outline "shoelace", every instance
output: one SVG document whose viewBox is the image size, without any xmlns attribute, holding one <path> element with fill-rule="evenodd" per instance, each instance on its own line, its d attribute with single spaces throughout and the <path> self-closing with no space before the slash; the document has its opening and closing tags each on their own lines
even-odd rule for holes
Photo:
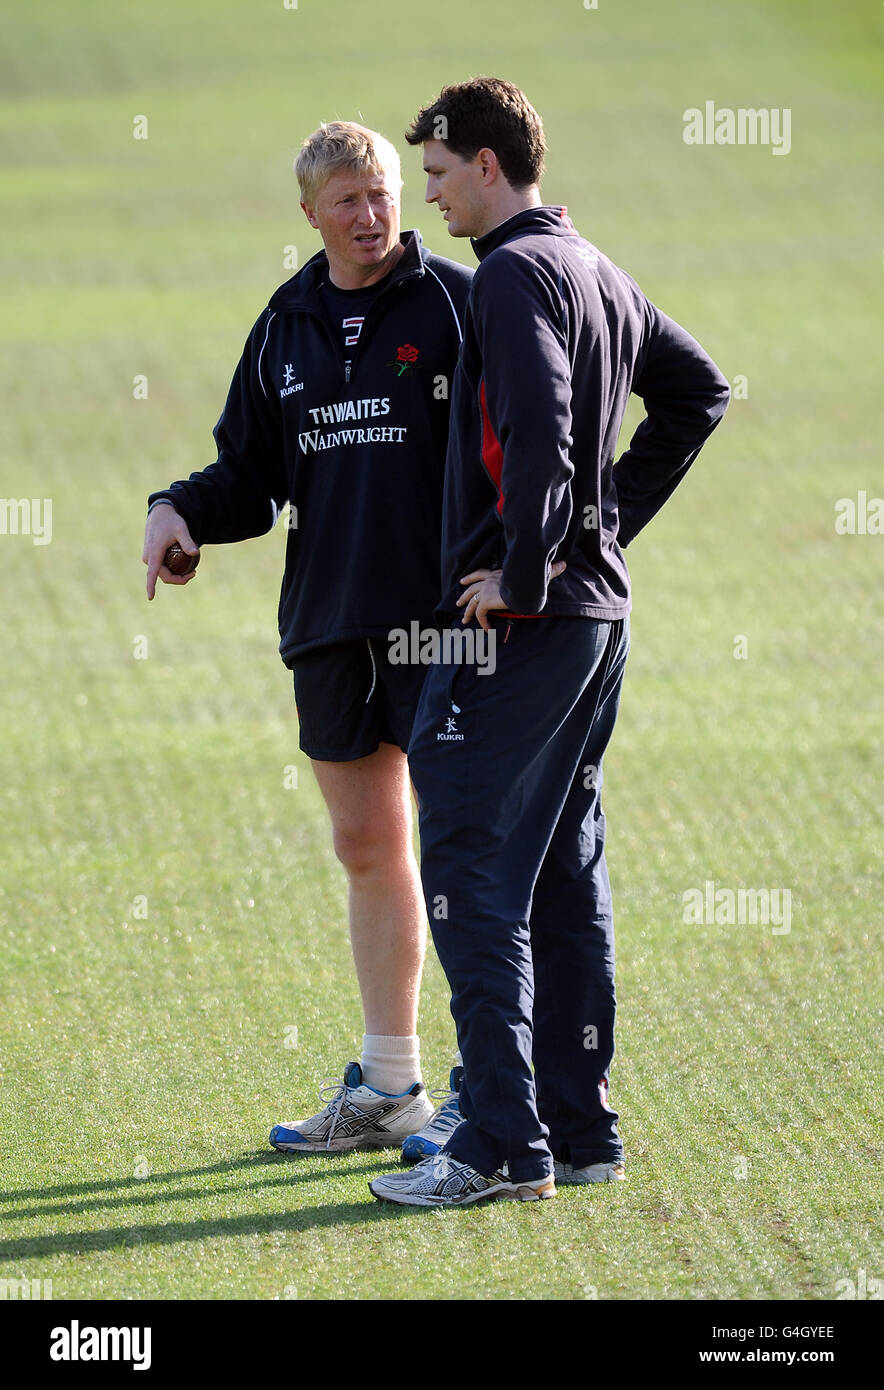
<svg viewBox="0 0 884 1390">
<path fill-rule="evenodd" d="M 321 1101 L 330 1092 L 334 1092 L 331 1100 L 327 1102 L 326 1108 L 329 1112 L 330 1126 L 326 1141 L 326 1148 L 330 1146 L 340 1115 L 341 1107 L 346 1093 L 349 1089 L 342 1078 L 336 1078 L 325 1082 L 318 1088 Z"/>
<path fill-rule="evenodd" d="M 474 1173 L 485 1182 L 491 1182 L 501 1178 L 508 1180 L 508 1176 L 505 1165 L 493 1175 L 491 1179 L 486 1179 L 475 1170 L 443 1149 L 424 1160 L 418 1167 L 426 1165 L 428 1173 L 432 1174 L 433 1178 L 438 1181 L 457 1175 L 465 1182 L 472 1181 L 467 1175 Z M 416 1167 L 411 1173 L 417 1172 Z"/>
<path fill-rule="evenodd" d="M 440 1152 L 425 1159 L 417 1167 L 426 1167 L 436 1180 L 450 1176 L 456 1166 L 461 1166 L 446 1150 L 440 1150 Z M 418 1168 L 414 1168 L 411 1173 L 416 1172 Z"/>
<path fill-rule="evenodd" d="M 427 1093 L 431 1099 L 443 1099 L 443 1105 L 438 1107 L 439 1109 L 444 1108 L 444 1103 L 457 1097 L 458 1093 L 446 1088 L 432 1090 Z"/>
<path fill-rule="evenodd" d="M 443 1129 L 448 1128 L 454 1129 L 461 1121 L 463 1117 L 459 1109 L 459 1095 L 455 1092 L 442 1090 L 429 1092 L 430 1098 L 446 1097 L 436 1109 L 427 1127 L 441 1125 Z"/>
</svg>

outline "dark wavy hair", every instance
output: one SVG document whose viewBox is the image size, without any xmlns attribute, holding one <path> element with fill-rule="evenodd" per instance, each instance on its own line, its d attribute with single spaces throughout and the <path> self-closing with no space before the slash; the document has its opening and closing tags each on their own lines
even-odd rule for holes
<svg viewBox="0 0 884 1390">
<path fill-rule="evenodd" d="M 435 101 L 421 110 L 404 136 L 409 145 L 417 145 L 438 138 L 455 153 L 468 160 L 473 159 L 480 149 L 488 148 L 494 151 L 506 179 L 514 189 L 522 189 L 539 182 L 543 172 L 543 160 L 546 148 L 541 118 L 519 88 L 501 78 L 479 77 L 462 83 L 445 87 Z"/>
</svg>

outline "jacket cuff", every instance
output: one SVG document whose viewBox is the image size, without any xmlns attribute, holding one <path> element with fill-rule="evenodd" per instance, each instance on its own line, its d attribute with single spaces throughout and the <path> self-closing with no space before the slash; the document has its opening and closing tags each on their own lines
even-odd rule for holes
<svg viewBox="0 0 884 1390">
<path fill-rule="evenodd" d="M 501 580 L 499 587 L 501 598 L 505 604 L 508 612 L 535 616 L 541 612 L 546 602 L 546 595 L 543 596 L 539 608 L 531 604 L 519 604 L 513 600 L 513 594 Z"/>
</svg>

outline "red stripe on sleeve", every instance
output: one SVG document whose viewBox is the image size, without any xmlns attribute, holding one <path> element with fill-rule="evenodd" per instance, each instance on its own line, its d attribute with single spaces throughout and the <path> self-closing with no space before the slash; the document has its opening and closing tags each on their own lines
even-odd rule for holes
<svg viewBox="0 0 884 1390">
<path fill-rule="evenodd" d="M 488 413 L 484 377 L 480 384 L 480 403 L 483 429 L 482 444 L 482 461 L 498 492 L 497 512 L 501 515 L 504 502 L 502 487 L 503 450 L 495 434 Z"/>
<path fill-rule="evenodd" d="M 484 377 L 480 385 L 480 401 L 483 428 L 482 449 L 482 461 L 489 475 L 497 488 L 499 496 L 496 508 L 501 516 L 504 503 L 502 484 L 503 450 L 495 434 L 488 413 Z M 495 615 L 503 618 L 536 619 L 542 617 L 542 614 L 519 614 L 504 610 L 494 610 Z"/>
</svg>

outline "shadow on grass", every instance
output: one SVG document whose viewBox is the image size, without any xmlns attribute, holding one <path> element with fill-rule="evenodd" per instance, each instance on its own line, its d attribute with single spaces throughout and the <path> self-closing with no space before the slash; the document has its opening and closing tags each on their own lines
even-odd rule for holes
<svg viewBox="0 0 884 1390">
<path fill-rule="evenodd" d="M 315 1156 L 257 1153 L 209 1165 L 151 1174 L 146 1177 L 113 1178 L 100 1182 L 78 1183 L 0 1193 L 3 1203 L 30 1197 L 45 1200 L 39 1205 L 7 1208 L 2 1214 L 8 1221 L 55 1214 L 75 1214 L 102 1208 L 153 1205 L 275 1187 L 332 1178 L 389 1171 L 396 1162 L 380 1153 L 373 1161 L 357 1164 L 328 1163 Z M 58 1253 L 80 1253 L 174 1243 L 217 1236 L 260 1234 L 401 1217 L 408 1212 L 399 1206 L 378 1202 L 366 1192 L 366 1203 L 341 1202 L 304 1209 L 147 1226 L 124 1226 L 0 1240 L 0 1262 Z M 180 1180 L 239 1170 L 254 1170 L 271 1169 L 264 1180 L 242 1184 L 174 1187 Z M 88 1200 L 68 1202 L 57 1199 L 89 1194 Z M 131 1190 L 124 1195 L 103 1195 L 118 1194 L 123 1187 Z"/>
<path fill-rule="evenodd" d="M 56 1254 L 86 1254 L 105 1251 L 178 1244 L 185 1241 L 211 1238 L 268 1234 L 272 1232 L 299 1232 L 321 1227 L 361 1224 L 396 1219 L 408 1219 L 409 1215 L 433 1216 L 433 1209 L 408 1207 L 379 1201 L 368 1195 L 365 1204 L 343 1203 L 329 1204 L 305 1210 L 250 1215 L 153 1226 L 117 1227 L 93 1231 L 78 1231 L 0 1241 L 0 1262 L 27 1259 Z"/>
<path fill-rule="evenodd" d="M 0 1202 L 16 1202 L 26 1198 L 44 1200 L 90 1193 L 102 1193 L 125 1188 L 148 1189 L 154 1185 L 189 1177 L 195 1177 L 215 1173 L 229 1173 L 239 1169 L 286 1166 L 304 1168 L 296 1181 L 324 1175 L 341 1175 L 349 1172 L 374 1171 L 378 1162 L 385 1162 L 379 1151 L 376 1161 L 357 1167 L 347 1165 L 335 1167 L 320 1155 L 304 1155 L 265 1151 L 257 1151 L 237 1158 L 224 1159 L 213 1164 L 155 1173 L 139 1178 L 134 1175 L 80 1183 L 62 1184 L 54 1187 L 24 1188 L 0 1191 Z M 6 1216 L 25 1213 L 4 1212 Z"/>
</svg>

